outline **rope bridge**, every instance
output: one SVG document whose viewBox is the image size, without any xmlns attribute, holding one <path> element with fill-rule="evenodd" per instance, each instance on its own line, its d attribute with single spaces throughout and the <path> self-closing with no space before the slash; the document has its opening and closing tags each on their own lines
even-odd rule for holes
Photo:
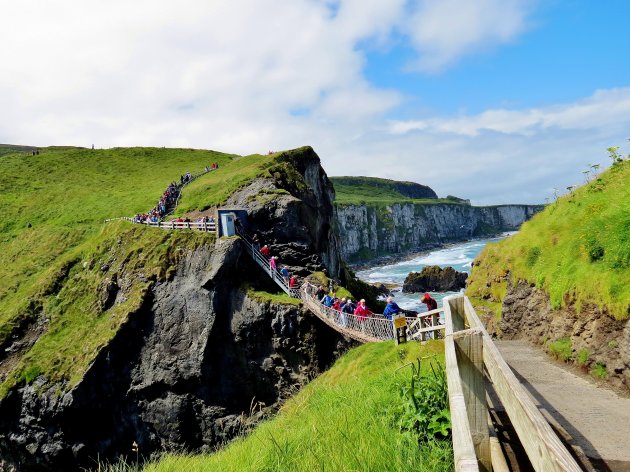
<svg viewBox="0 0 630 472">
<path fill-rule="evenodd" d="M 394 339 L 394 333 L 393 322 L 383 315 L 361 316 L 342 312 L 321 304 L 315 296 L 317 287 L 305 282 L 300 288 L 290 287 L 287 279 L 281 274 L 277 268 L 271 268 L 269 261 L 262 255 L 249 237 L 241 231 L 237 231 L 250 256 L 277 285 L 289 296 L 301 299 L 304 306 L 326 324 L 338 332 L 360 342 L 380 342 Z M 408 338 L 424 340 L 430 338 L 438 337 L 439 333 L 445 327 L 438 323 L 439 313 L 443 312 L 443 308 L 420 314 L 416 317 L 406 317 Z"/>
</svg>

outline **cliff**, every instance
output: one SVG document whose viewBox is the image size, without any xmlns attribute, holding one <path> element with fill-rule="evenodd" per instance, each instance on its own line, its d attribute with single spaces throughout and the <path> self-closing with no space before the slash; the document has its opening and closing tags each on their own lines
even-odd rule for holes
<svg viewBox="0 0 630 472">
<path fill-rule="evenodd" d="M 521 224 L 544 207 L 540 205 L 505 205 L 482 207 L 451 203 L 417 203 L 383 204 L 338 204 L 336 208 L 336 229 L 339 236 L 341 256 L 349 262 L 364 262 L 382 256 L 420 251 L 444 243 L 466 240 L 475 237 L 496 235 L 506 231 L 517 230 Z"/>
<path fill-rule="evenodd" d="M 238 238 L 221 238 L 190 231 L 173 232 L 116 222 L 109 224 L 81 248 L 32 298 L 34 304 L 26 324 L 7 325 L 3 356 L 0 360 L 2 387 L 0 399 L 0 469 L 33 470 L 74 470 L 123 457 L 135 457 L 131 444 L 136 442 L 141 458 L 163 450 L 208 451 L 227 441 L 277 409 L 282 401 L 329 366 L 350 343 L 287 297 L 267 295 L 275 289 L 243 250 Z M 338 277 L 341 265 L 335 237 L 329 229 L 333 226 L 333 190 L 312 148 L 304 148 L 270 157 L 256 157 L 257 167 L 248 166 L 249 160 L 222 157 L 223 176 L 210 175 L 187 194 L 193 200 L 196 192 L 211 199 L 206 182 L 231 175 L 239 175 L 238 185 L 222 203 L 248 211 L 247 229 L 258 232 L 274 253 L 298 274 L 320 269 Z M 71 182 L 65 182 L 69 200 L 74 194 Z M 242 180 L 242 168 L 250 172 L 248 179 Z M 197 205 L 191 212 L 208 210 Z"/>
</svg>

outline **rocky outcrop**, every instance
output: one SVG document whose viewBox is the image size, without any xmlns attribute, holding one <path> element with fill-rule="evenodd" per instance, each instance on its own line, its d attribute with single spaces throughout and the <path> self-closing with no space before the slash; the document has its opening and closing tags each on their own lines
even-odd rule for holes
<svg viewBox="0 0 630 472">
<path fill-rule="evenodd" d="M 409 253 L 424 250 L 443 243 L 467 240 L 476 237 L 496 235 L 506 231 L 517 230 L 521 224 L 543 208 L 543 205 L 505 205 L 485 207 L 477 207 L 461 204 L 410 204 L 388 205 L 345 205 L 336 207 L 336 229 L 339 236 L 341 257 L 351 262 L 361 262 L 388 255 Z"/>
<path fill-rule="evenodd" d="M 73 470 L 96 467 L 96 460 L 112 461 L 123 456 L 135 460 L 132 444 L 136 443 L 141 458 L 166 450 L 209 451 L 232 438 L 277 409 L 281 402 L 329 366 L 351 343 L 296 304 L 279 304 L 248 297 L 246 285 L 273 292 L 274 286 L 244 252 L 238 238 L 223 238 L 186 250 L 166 279 L 153 280 L 139 307 L 101 350 L 79 383 L 70 390 L 65 382 L 55 383 L 41 376 L 30 384 L 20 383 L 0 403 L 0 470 Z M 336 276 L 341 266 L 335 237 L 329 229 L 333 219 L 332 190 L 315 153 L 307 149 L 293 155 L 233 195 L 228 205 L 249 209 L 248 227 L 260 233 L 282 260 L 300 270 L 324 270 Z M 100 302 L 104 310 L 113 308 L 129 294 L 126 274 L 103 278 Z"/>
<path fill-rule="evenodd" d="M 438 266 L 427 266 L 420 272 L 411 272 L 405 279 L 402 289 L 403 292 L 412 293 L 435 291 L 443 292 L 450 291 L 458 291 L 465 287 L 468 274 L 456 271 L 453 267 L 447 267 L 443 269 Z"/>
<path fill-rule="evenodd" d="M 596 306 L 592 305 L 577 307 L 571 303 L 557 309 L 553 309 L 545 292 L 523 281 L 514 284 L 508 281 L 507 291 L 502 304 L 502 319 L 499 325 L 500 337 L 506 339 L 525 339 L 549 351 L 560 339 L 570 346 L 570 361 L 586 370 L 601 376 L 614 386 L 630 391 L 630 320 L 617 320 Z"/>
<path fill-rule="evenodd" d="M 336 234 L 332 230 L 334 223 L 334 189 L 320 163 L 319 158 L 312 148 L 306 147 L 294 151 L 284 152 L 280 162 L 270 168 L 267 175 L 259 177 L 232 195 L 227 202 L 226 207 L 242 207 L 248 210 L 247 229 L 250 233 L 258 233 L 263 243 L 269 245 L 272 255 L 278 256 L 281 264 L 290 266 L 291 271 L 303 276 L 314 271 L 325 271 L 333 278 L 339 278 L 341 267 L 341 261 Z"/>
</svg>

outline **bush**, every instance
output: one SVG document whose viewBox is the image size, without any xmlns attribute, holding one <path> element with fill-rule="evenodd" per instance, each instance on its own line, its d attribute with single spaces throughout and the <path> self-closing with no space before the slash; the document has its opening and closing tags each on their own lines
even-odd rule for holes
<svg viewBox="0 0 630 472">
<path fill-rule="evenodd" d="M 583 366 L 585 366 L 588 361 L 590 353 L 589 353 L 588 349 L 584 348 L 578 352 L 577 359 L 576 361 L 578 365 Z"/>
<path fill-rule="evenodd" d="M 570 338 L 565 337 L 557 340 L 549 344 L 549 352 L 555 357 L 565 362 L 567 362 L 572 359 L 572 347 Z"/>
<path fill-rule="evenodd" d="M 597 362 L 594 366 L 591 371 L 591 374 L 595 377 L 601 379 L 603 379 L 607 377 L 607 371 L 606 367 L 603 363 L 599 362 Z"/>
</svg>

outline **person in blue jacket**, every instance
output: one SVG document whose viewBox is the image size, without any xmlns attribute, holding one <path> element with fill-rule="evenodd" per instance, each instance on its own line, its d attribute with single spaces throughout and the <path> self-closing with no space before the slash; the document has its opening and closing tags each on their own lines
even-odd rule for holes
<svg viewBox="0 0 630 472">
<path fill-rule="evenodd" d="M 393 315 L 400 313 L 401 311 L 400 307 L 393 301 L 393 297 L 389 296 L 386 300 L 387 304 L 383 313 L 383 314 L 388 320 L 392 320 Z"/>
</svg>

